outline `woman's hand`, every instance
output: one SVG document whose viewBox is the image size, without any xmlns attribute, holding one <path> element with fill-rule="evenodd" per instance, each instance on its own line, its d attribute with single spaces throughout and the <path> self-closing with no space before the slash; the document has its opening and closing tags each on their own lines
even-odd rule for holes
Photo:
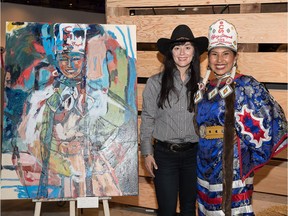
<svg viewBox="0 0 288 216">
<path fill-rule="evenodd" d="M 154 177 L 155 177 L 153 169 L 156 168 L 154 169 L 158 169 L 158 167 L 156 163 L 153 155 L 149 155 L 145 157 L 145 165 L 146 169 L 151 176 Z"/>
</svg>

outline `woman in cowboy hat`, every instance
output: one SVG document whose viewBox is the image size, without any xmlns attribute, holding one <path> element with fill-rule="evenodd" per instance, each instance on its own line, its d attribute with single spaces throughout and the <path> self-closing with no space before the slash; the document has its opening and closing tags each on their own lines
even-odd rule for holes
<svg viewBox="0 0 288 216">
<path fill-rule="evenodd" d="M 154 178 L 156 193 L 158 204 L 158 216 L 174 216 L 176 213 L 177 199 L 179 193 L 180 207 L 180 214 L 184 216 L 195 216 L 196 187 L 196 158 L 198 138 L 193 127 L 194 105 L 193 95 L 197 90 L 197 84 L 200 80 L 200 62 L 199 57 L 203 52 L 207 50 L 208 40 L 206 37 L 199 37 L 195 38 L 190 28 L 186 25 L 179 25 L 173 31 L 170 39 L 166 38 L 160 38 L 157 42 L 157 46 L 160 52 L 164 57 L 164 66 L 163 71 L 149 78 L 145 87 L 143 94 L 143 108 L 142 108 L 140 133 L 141 141 L 141 152 L 145 159 L 145 166 L 148 171 Z"/>
<path fill-rule="evenodd" d="M 253 181 L 254 172 L 268 162 L 270 158 L 278 153 L 287 146 L 287 122 L 284 113 L 282 109 L 269 93 L 263 85 L 250 76 L 244 75 L 237 72 L 237 61 L 238 57 L 237 48 L 237 33 L 235 27 L 231 24 L 224 20 L 219 20 L 210 26 L 208 38 L 209 39 L 208 54 L 208 68 L 207 73 L 202 81 L 199 85 L 199 90 L 195 96 L 196 110 L 196 121 L 200 136 L 199 141 L 197 163 L 198 214 L 199 216 L 210 215 L 228 216 L 233 215 L 254 215 L 251 203 L 252 203 Z M 208 82 L 211 71 L 214 75 Z"/>
</svg>

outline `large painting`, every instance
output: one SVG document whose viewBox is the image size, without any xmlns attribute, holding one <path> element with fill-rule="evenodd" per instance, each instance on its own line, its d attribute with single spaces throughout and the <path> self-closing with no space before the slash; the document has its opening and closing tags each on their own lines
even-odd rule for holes
<svg viewBox="0 0 288 216">
<path fill-rule="evenodd" d="M 136 85 L 137 80 L 136 71 L 136 28 L 132 25 L 113 25 L 58 23 L 6 22 L 5 84 L 4 89 L 2 146 L 1 193 L 2 199 L 66 199 L 80 197 L 96 196 L 100 197 L 138 195 L 137 122 Z"/>
</svg>

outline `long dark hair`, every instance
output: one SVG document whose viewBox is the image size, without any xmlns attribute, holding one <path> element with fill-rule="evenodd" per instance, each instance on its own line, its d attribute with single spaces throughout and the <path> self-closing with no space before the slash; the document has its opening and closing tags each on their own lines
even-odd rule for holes
<svg viewBox="0 0 288 216">
<path fill-rule="evenodd" d="M 177 45 L 181 45 L 185 44 L 185 40 L 183 43 L 183 41 L 181 42 L 173 43 L 170 48 L 169 51 L 165 57 L 164 55 L 163 70 L 163 74 L 161 86 L 161 89 L 157 103 L 158 107 L 163 109 L 166 99 L 168 103 L 170 107 L 171 107 L 169 99 L 169 95 L 170 91 L 173 91 L 178 97 L 179 99 L 179 95 L 174 85 L 174 71 L 178 69 L 177 68 L 173 58 L 172 51 L 173 47 Z M 191 75 L 189 80 L 186 85 L 187 91 L 186 90 L 186 95 L 188 99 L 187 109 L 190 113 L 194 111 L 194 95 L 198 89 L 197 85 L 200 81 L 200 59 L 199 52 L 196 46 L 191 43 L 194 48 L 194 56 L 192 62 L 191 62 L 188 70 L 192 71 L 191 72 Z"/>
</svg>

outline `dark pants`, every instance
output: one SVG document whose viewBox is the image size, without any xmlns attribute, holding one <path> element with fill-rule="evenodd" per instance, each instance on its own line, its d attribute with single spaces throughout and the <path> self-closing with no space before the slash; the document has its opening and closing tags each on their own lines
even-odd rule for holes
<svg viewBox="0 0 288 216">
<path fill-rule="evenodd" d="M 161 146 L 156 144 L 154 154 L 155 160 L 158 166 L 158 170 L 154 170 L 155 176 L 154 180 L 157 200 L 158 204 L 158 216 L 176 216 L 177 199 L 179 194 L 180 208 L 180 216 L 195 216 L 196 214 L 195 208 L 196 198 L 196 191 L 197 175 L 196 166 L 197 144 L 194 144 L 193 148 L 183 152 L 173 152 Z"/>
</svg>

